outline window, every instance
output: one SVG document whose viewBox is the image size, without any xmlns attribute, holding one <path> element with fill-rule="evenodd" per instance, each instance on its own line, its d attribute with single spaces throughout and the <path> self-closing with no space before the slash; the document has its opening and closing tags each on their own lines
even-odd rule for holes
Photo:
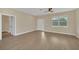
<svg viewBox="0 0 79 59">
<path fill-rule="evenodd" d="M 66 26 L 67 26 L 68 22 L 68 17 L 64 16 L 56 16 L 58 17 L 54 17 L 52 20 L 52 25 L 55 26 L 60 26 L 58 27 L 63 26 L 61 27 Z"/>
</svg>

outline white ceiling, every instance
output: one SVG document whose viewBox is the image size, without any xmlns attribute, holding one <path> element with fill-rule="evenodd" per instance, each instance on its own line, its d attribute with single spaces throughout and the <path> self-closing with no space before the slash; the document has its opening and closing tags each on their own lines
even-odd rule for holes
<svg viewBox="0 0 79 59">
<path fill-rule="evenodd" d="M 47 14 L 46 10 L 47 12 L 48 8 L 15 8 L 15 10 L 21 11 L 35 16 L 46 15 Z M 53 8 L 54 13 L 56 13 L 68 11 L 74 10 L 76 8 Z M 41 9 L 43 10 L 40 10 Z"/>
</svg>

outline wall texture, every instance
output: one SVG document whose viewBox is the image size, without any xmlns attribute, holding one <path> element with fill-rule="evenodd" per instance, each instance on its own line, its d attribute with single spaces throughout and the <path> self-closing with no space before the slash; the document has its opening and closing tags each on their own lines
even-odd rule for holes
<svg viewBox="0 0 79 59">
<path fill-rule="evenodd" d="M 76 35 L 79 39 L 79 9 L 77 9 L 76 12 Z"/>
<path fill-rule="evenodd" d="M 67 11 L 69 12 L 57 13 L 53 16 L 68 16 L 69 20 L 68 18 L 68 27 L 53 27 L 51 23 L 51 18 L 50 20 L 48 16 L 41 16 L 37 18 L 41 18 L 45 20 L 45 25 L 44 23 L 45 27 L 45 31 L 51 32 L 62 33 L 66 34 L 75 35 L 76 33 L 76 17 L 75 19 L 76 15 L 75 17 L 75 11 Z M 51 16 L 52 18 L 54 17 L 52 16 Z"/>
<path fill-rule="evenodd" d="M 5 31 L 9 32 L 9 17 L 4 15 L 2 15 L 2 31 L 4 32 Z"/>
<path fill-rule="evenodd" d="M 17 35 L 27 32 L 35 30 L 35 17 L 31 15 L 29 15 L 25 13 L 14 10 L 13 9 L 1 8 L 0 11 L 1 14 L 8 14 L 16 16 L 16 35 Z"/>
</svg>

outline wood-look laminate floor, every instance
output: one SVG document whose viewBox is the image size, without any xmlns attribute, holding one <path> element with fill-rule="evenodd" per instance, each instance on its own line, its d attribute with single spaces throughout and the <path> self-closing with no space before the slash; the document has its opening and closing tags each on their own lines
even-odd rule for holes
<svg viewBox="0 0 79 59">
<path fill-rule="evenodd" d="M 0 43 L 0 49 L 3 50 L 78 50 L 79 48 L 79 39 L 75 38 L 77 37 L 67 35 L 52 33 L 39 31 L 36 31 L 32 32 L 18 36 L 14 37 L 10 36 L 12 37 L 3 38 L 2 42 L 1 40 Z"/>
</svg>

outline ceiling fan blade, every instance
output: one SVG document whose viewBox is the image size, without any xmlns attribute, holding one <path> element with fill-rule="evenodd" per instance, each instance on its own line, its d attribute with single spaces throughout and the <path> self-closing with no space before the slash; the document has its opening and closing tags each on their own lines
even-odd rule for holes
<svg viewBox="0 0 79 59">
<path fill-rule="evenodd" d="M 51 11 L 52 9 L 53 8 L 49 8 L 48 11 Z"/>
</svg>

